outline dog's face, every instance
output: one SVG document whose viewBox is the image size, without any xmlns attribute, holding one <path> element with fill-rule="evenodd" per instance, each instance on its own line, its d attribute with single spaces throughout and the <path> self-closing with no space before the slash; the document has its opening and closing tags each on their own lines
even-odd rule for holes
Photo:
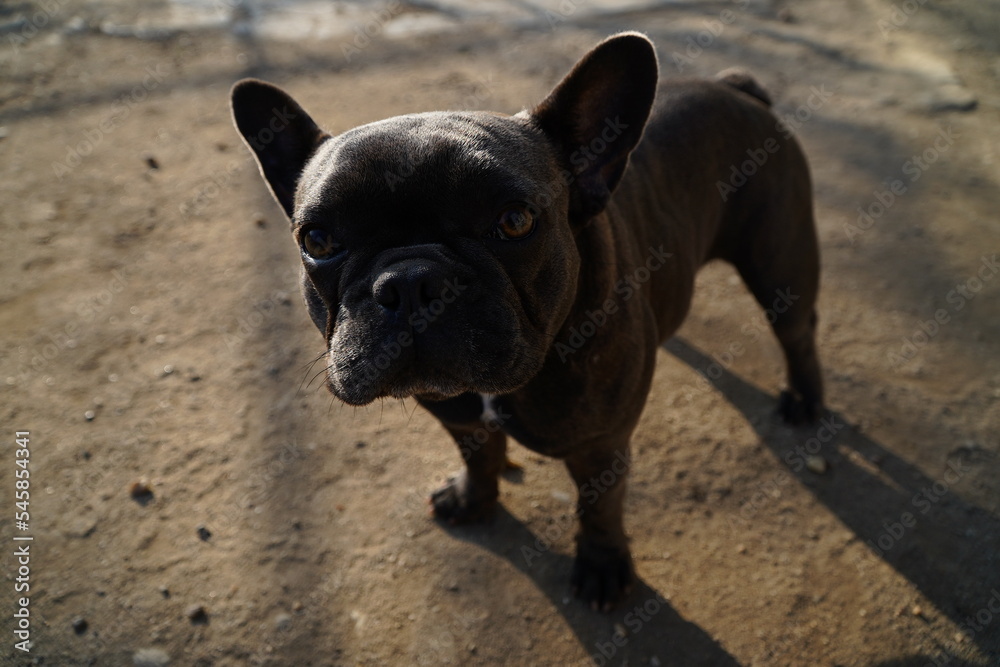
<svg viewBox="0 0 1000 667">
<path fill-rule="evenodd" d="M 329 345 L 327 385 L 342 401 L 361 406 L 383 396 L 443 398 L 471 391 L 498 394 L 515 391 L 538 373 L 574 301 L 581 262 L 575 239 L 580 227 L 604 208 L 642 131 L 656 84 L 655 56 L 644 37 L 619 36 L 595 48 L 537 109 L 512 116 L 483 112 L 443 112 L 403 116 L 365 125 L 333 138 L 320 130 L 298 105 L 278 88 L 256 81 L 242 81 L 233 90 L 234 117 L 275 196 L 289 216 L 303 262 L 303 287 L 310 314 Z M 640 85 L 612 81 L 627 69 L 634 78 L 638 54 Z M 600 152 L 592 142 L 603 134 Z"/>
<path fill-rule="evenodd" d="M 560 173 L 539 132 L 525 120 L 478 113 L 455 114 L 437 113 L 394 118 L 358 128 L 324 142 L 311 158 L 299 182 L 292 222 L 304 265 L 312 315 L 329 343 L 329 386 L 338 397 L 351 404 L 365 404 L 381 396 L 453 396 L 470 390 L 501 394 L 516 389 L 536 374 L 572 300 L 579 261 L 566 215 L 565 189 L 551 205 L 539 205 Z"/>
</svg>

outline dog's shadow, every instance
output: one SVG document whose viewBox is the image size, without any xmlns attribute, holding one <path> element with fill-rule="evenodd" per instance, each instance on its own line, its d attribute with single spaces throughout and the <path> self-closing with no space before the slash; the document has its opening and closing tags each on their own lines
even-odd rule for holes
<svg viewBox="0 0 1000 667">
<path fill-rule="evenodd" d="M 984 453 L 959 446 L 953 449 L 947 470 L 936 480 L 865 435 L 843 415 L 831 411 L 827 417 L 834 426 L 821 434 L 826 441 L 819 452 L 830 465 L 827 474 L 817 476 L 801 465 L 782 466 L 821 501 L 867 548 L 846 575 L 857 576 L 881 559 L 918 588 L 940 611 L 965 630 L 967 637 L 987 655 L 1000 656 L 1000 615 L 978 632 L 965 622 L 978 616 L 1000 588 L 1000 516 L 964 500 L 951 489 Z M 711 384 L 746 417 L 762 441 L 780 461 L 795 460 L 796 451 L 813 438 L 812 449 L 818 444 L 821 424 L 791 429 L 775 425 L 777 420 L 759 419 L 775 409 L 774 398 L 729 372 L 713 364 L 714 359 L 676 337 L 662 347 L 696 371 L 713 367 Z M 911 656 L 905 664 L 929 664 L 931 656 Z M 954 659 L 947 648 L 941 652 Z"/>
<path fill-rule="evenodd" d="M 959 626 L 985 608 L 994 590 L 1000 589 L 1000 518 L 950 492 L 939 493 L 943 480 L 936 480 L 865 435 L 837 412 L 827 416 L 842 427 L 818 451 L 828 461 L 831 471 L 818 477 L 802 467 L 782 465 L 792 477 L 809 490 L 862 542 L 889 548 L 865 552 L 844 576 L 857 576 L 880 558 L 908 580 L 944 614 Z M 548 551 L 528 559 L 522 547 L 545 541 L 501 507 L 493 523 L 482 526 L 469 526 L 447 531 L 452 537 L 475 544 L 508 560 L 518 570 L 528 576 L 562 616 L 595 664 L 647 664 L 654 656 L 664 665 L 738 665 L 738 661 L 701 627 L 683 618 L 652 585 L 640 579 L 631 595 L 610 615 L 590 611 L 579 600 L 571 599 L 567 579 L 572 557 Z M 781 461 L 817 433 L 817 426 L 788 429 L 760 416 L 775 412 L 775 398 L 725 370 L 709 381 L 746 417 L 766 447 Z M 662 347 L 695 370 L 708 368 L 714 360 L 677 337 Z M 1000 655 L 1000 632 L 985 628 L 980 632 L 967 633 L 969 640 L 987 655 Z M 927 665 L 936 656 L 912 655 L 890 664 Z M 902 534 L 890 532 L 906 513 L 915 517 L 916 525 L 906 526 Z M 914 503 L 915 498 L 929 489 L 935 501 Z M 952 662 L 958 656 L 942 651 Z M 625 635 L 616 634 L 624 627 Z"/>
<path fill-rule="evenodd" d="M 474 544 L 508 560 L 515 568 L 530 578 L 561 615 L 589 656 L 589 660 L 571 664 L 640 664 L 734 666 L 740 664 L 698 625 L 684 619 L 657 590 L 640 578 L 624 602 L 610 614 L 592 611 L 570 594 L 568 578 L 572 565 L 572 556 L 536 549 L 546 541 L 499 505 L 494 519 L 487 524 L 463 526 L 446 530 L 450 536 Z"/>
</svg>

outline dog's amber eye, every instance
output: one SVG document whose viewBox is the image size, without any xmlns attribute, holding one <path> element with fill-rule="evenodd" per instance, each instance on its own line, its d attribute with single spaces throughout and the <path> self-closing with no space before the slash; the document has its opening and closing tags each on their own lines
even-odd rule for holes
<svg viewBox="0 0 1000 667">
<path fill-rule="evenodd" d="M 333 240 L 333 238 L 329 231 L 318 228 L 311 228 L 304 231 L 301 235 L 301 244 L 304 252 L 312 258 L 318 260 L 323 260 L 331 258 L 340 251 L 341 246 Z"/>
<path fill-rule="evenodd" d="M 505 209 L 500 215 L 494 228 L 494 237 L 504 240 L 516 240 L 526 238 L 535 228 L 535 219 L 530 210 L 524 206 L 512 206 Z"/>
</svg>

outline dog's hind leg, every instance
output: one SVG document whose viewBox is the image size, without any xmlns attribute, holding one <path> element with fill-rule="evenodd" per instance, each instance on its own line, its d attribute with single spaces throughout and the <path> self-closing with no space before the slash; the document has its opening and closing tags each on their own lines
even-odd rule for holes
<svg viewBox="0 0 1000 667">
<path fill-rule="evenodd" d="M 806 201 L 797 206 L 780 206 L 775 209 L 786 213 L 798 211 L 793 219 L 759 219 L 731 259 L 747 285 L 765 311 L 786 358 L 788 387 L 781 395 L 780 411 L 787 422 L 813 421 L 819 417 L 823 404 L 823 382 L 815 341 L 817 323 L 816 302 L 819 284 L 819 250 L 810 202 Z"/>
</svg>

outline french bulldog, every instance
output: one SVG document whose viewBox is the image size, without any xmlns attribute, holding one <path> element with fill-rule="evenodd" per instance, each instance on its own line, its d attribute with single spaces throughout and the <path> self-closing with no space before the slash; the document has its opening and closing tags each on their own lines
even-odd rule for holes
<svg viewBox="0 0 1000 667">
<path fill-rule="evenodd" d="M 448 523 L 484 519 L 496 505 L 508 435 L 533 451 L 563 459 L 579 489 L 577 550 L 569 581 L 577 595 L 596 609 L 608 610 L 626 595 L 636 576 L 622 519 L 631 435 L 644 407 L 659 346 L 675 333 L 688 311 L 697 269 L 714 258 L 731 262 L 767 313 L 787 361 L 788 386 L 779 409 L 789 421 L 817 418 L 824 397 L 815 340 L 819 258 L 807 161 L 792 133 L 770 112 L 767 92 L 743 70 L 726 71 L 714 80 L 674 79 L 659 86 L 655 48 L 642 33 L 620 33 L 594 46 L 539 105 L 512 115 L 480 111 L 418 113 L 380 120 L 331 137 L 285 91 L 259 80 L 240 80 L 230 93 L 235 124 L 258 161 L 262 176 L 290 220 L 293 239 L 301 251 L 303 299 L 328 348 L 325 384 L 344 403 L 361 406 L 385 397 L 413 397 L 439 420 L 461 449 L 465 469 L 431 496 L 432 512 Z"/>
</svg>

